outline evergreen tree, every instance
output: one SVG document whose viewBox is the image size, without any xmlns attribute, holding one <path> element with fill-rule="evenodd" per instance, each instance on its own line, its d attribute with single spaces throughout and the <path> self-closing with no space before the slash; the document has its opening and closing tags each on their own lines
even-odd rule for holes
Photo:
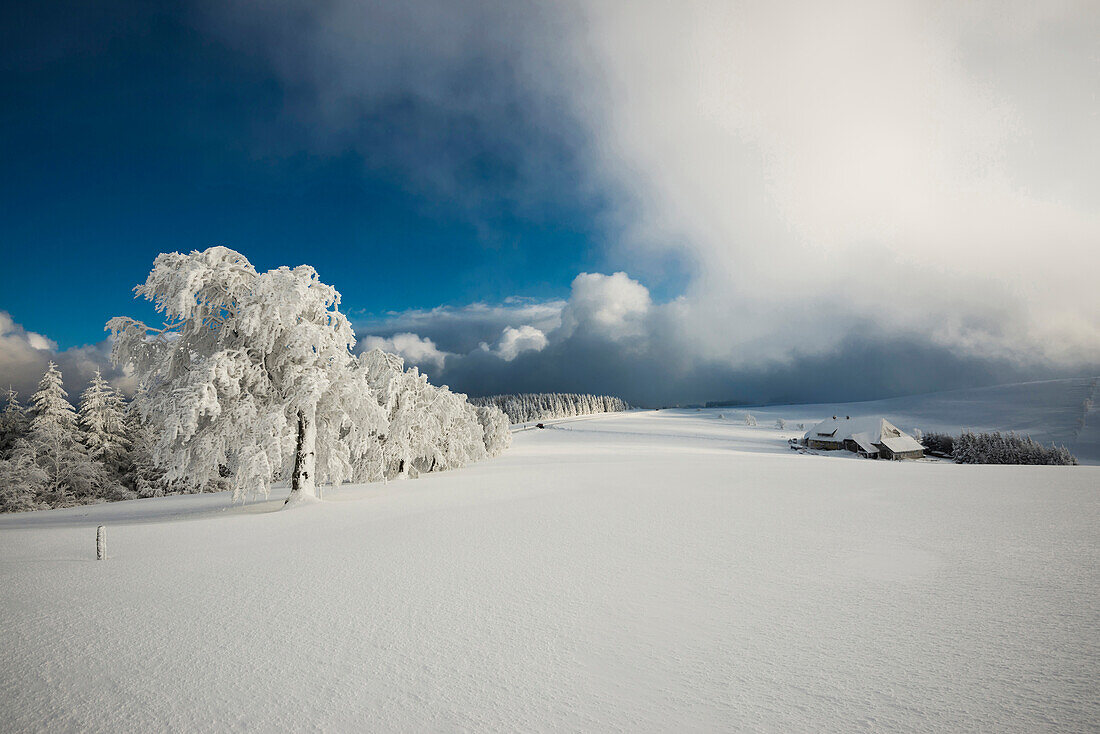
<svg viewBox="0 0 1100 734">
<path fill-rule="evenodd" d="M 10 459 L 0 459 L 0 512 L 18 512 L 38 509 L 37 497 L 44 489 L 47 479 L 45 472 L 35 463 L 33 452 L 25 438 L 19 438 L 16 442 Z"/>
<path fill-rule="evenodd" d="M 0 459 L 11 457 L 17 441 L 25 436 L 28 428 L 28 422 L 26 411 L 18 399 L 17 393 L 9 386 L 6 395 L 6 404 L 0 415 Z"/>
<path fill-rule="evenodd" d="M 129 410 L 126 415 L 127 433 L 131 441 L 131 447 L 126 456 L 126 463 L 123 481 L 126 487 L 140 497 L 151 497 L 162 496 L 171 492 L 165 477 L 165 470 L 156 464 L 154 454 L 158 439 L 154 425 L 142 419 L 137 410 Z"/>
<path fill-rule="evenodd" d="M 67 393 L 63 388 L 61 371 L 51 361 L 36 391 L 32 396 L 33 417 L 26 442 L 16 448 L 16 459 L 21 462 L 33 462 L 44 474 L 44 480 L 38 488 L 38 500 L 52 507 L 64 506 L 80 502 L 92 501 L 111 485 L 101 465 L 90 459 L 77 424 L 77 413 L 67 399 Z"/>
<path fill-rule="evenodd" d="M 496 407 L 504 413 L 512 424 L 593 414 L 604 412 L 616 412 L 629 410 L 630 406 L 620 398 L 585 394 L 561 393 L 528 393 L 524 394 L 508 394 L 474 398 L 468 402 L 477 407 Z"/>
<path fill-rule="evenodd" d="M 953 440 L 953 456 L 956 463 L 971 464 L 1016 464 L 1039 465 L 1076 465 L 1079 461 L 1063 446 L 1054 446 L 1046 447 L 1027 436 L 1022 437 L 1014 433 L 1004 434 L 997 432 L 976 434 L 968 430 Z"/>
<path fill-rule="evenodd" d="M 119 394 L 112 388 L 97 370 L 91 383 L 82 395 L 79 417 L 79 423 L 84 432 L 84 439 L 90 458 L 101 463 L 112 476 L 121 477 L 130 443 L 126 421 L 126 406 Z"/>
</svg>

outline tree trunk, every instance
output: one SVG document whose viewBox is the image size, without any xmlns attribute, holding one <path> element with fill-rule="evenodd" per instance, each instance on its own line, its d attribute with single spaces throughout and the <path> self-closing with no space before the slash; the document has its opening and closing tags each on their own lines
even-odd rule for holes
<svg viewBox="0 0 1100 734">
<path fill-rule="evenodd" d="M 298 431 L 294 470 L 292 475 L 291 492 L 287 502 L 299 497 L 317 497 L 315 471 L 316 455 L 315 457 L 316 426 L 312 417 L 307 416 L 304 411 L 298 410 Z"/>
</svg>

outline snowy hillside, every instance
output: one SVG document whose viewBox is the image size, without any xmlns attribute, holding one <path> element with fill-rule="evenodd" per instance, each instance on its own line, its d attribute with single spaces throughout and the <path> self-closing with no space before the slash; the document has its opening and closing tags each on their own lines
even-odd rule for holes
<svg viewBox="0 0 1100 734">
<path fill-rule="evenodd" d="M 710 731 L 719 730 L 828 731 L 1095 730 L 1099 725 L 1100 467 L 963 466 L 934 461 L 901 463 L 804 455 L 786 449 L 783 439 L 798 432 L 717 419 L 717 411 L 658 411 L 597 416 L 516 434 L 513 447 L 499 459 L 412 482 L 347 486 L 325 491 L 325 501 L 281 510 L 281 498 L 232 506 L 228 494 L 179 496 L 0 517 L 0 611 L 5 621 L 0 654 L 0 705 L 8 731 L 467 730 Z M 95 526 L 107 525 L 109 560 L 95 562 Z"/>
<path fill-rule="evenodd" d="M 735 408 L 717 410 L 730 418 L 751 412 L 762 425 L 774 423 L 777 418 L 809 424 L 835 414 L 859 416 L 884 415 L 902 429 L 958 433 L 962 430 L 1014 432 L 1031 435 L 1038 442 L 1063 444 L 1084 463 L 1100 464 L 1100 378 L 1079 378 L 1012 384 L 855 403 Z"/>
</svg>

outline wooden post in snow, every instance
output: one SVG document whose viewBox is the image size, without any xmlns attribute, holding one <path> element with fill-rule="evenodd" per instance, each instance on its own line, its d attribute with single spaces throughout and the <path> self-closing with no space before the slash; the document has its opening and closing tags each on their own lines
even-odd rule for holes
<svg viewBox="0 0 1100 734">
<path fill-rule="evenodd" d="M 96 544 L 97 554 L 97 560 L 105 560 L 105 549 L 106 543 L 105 526 L 97 526 Z"/>
</svg>

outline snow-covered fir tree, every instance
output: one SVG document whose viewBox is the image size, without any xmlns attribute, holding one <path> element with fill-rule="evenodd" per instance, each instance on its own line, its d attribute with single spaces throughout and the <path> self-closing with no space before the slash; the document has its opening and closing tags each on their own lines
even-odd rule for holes
<svg viewBox="0 0 1100 734">
<path fill-rule="evenodd" d="M 0 415 L 0 512 L 16 512 L 32 510 L 39 507 L 37 498 L 46 481 L 46 474 L 34 461 L 34 452 L 30 449 L 26 435 L 30 426 L 26 410 L 20 402 L 16 391 L 9 386 L 6 395 L 6 404 Z"/>
<path fill-rule="evenodd" d="M 136 409 L 130 408 L 126 414 L 127 434 L 131 442 L 130 450 L 127 452 L 125 470 L 123 477 L 124 484 L 139 497 L 158 497 L 172 492 L 165 477 L 166 471 L 155 462 L 154 454 L 159 438 L 152 423 L 144 419 Z"/>
<path fill-rule="evenodd" d="M 103 464 L 108 472 L 117 476 L 122 474 L 131 443 L 126 422 L 126 405 L 122 398 L 108 383 L 97 369 L 89 386 L 82 394 L 79 415 L 79 423 L 84 433 L 84 440 L 91 458 Z"/>
<path fill-rule="evenodd" d="M 503 411 L 512 424 L 609 412 L 626 411 L 631 407 L 620 398 L 587 394 L 563 393 L 525 393 L 523 394 L 504 394 L 471 399 L 471 403 L 477 406 L 494 406 Z"/>
<path fill-rule="evenodd" d="M 26 438 L 18 438 L 9 459 L 0 459 L 0 512 L 22 512 L 50 506 L 39 502 L 39 496 L 44 495 L 48 479 L 46 473 L 34 460 L 35 456 Z"/>
<path fill-rule="evenodd" d="M 91 501 L 111 491 L 112 482 L 104 468 L 90 458 L 77 423 L 77 413 L 68 401 L 61 372 L 54 363 L 50 362 L 36 392 L 32 395 L 33 417 L 25 442 L 20 442 L 15 451 L 16 458 L 24 467 L 34 463 L 44 474 L 44 480 L 38 488 L 38 500 L 52 507 Z"/>
<path fill-rule="evenodd" d="M 17 392 L 9 386 L 5 396 L 5 405 L 0 414 L 0 458 L 10 457 L 17 441 L 25 436 L 29 426 L 27 414 L 25 409 L 19 400 Z"/>
<path fill-rule="evenodd" d="M 956 463 L 975 464 L 1069 465 L 1078 465 L 1078 460 L 1063 446 L 1045 446 L 1035 441 L 1029 436 L 1020 436 L 1013 433 L 1003 434 L 999 432 L 985 433 L 974 433 L 970 431 L 965 431 L 952 442 L 952 454 Z"/>
</svg>

